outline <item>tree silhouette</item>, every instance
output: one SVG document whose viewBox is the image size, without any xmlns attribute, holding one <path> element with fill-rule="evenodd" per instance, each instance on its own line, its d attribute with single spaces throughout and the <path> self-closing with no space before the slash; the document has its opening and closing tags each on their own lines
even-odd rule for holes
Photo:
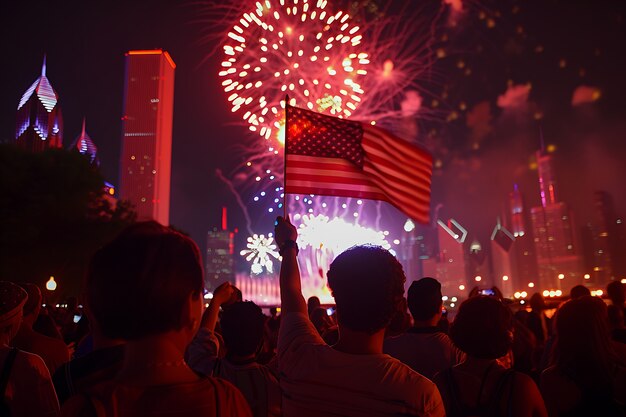
<svg viewBox="0 0 626 417">
<path fill-rule="evenodd" d="M 127 201 L 116 201 L 104 193 L 104 181 L 97 167 L 90 164 L 87 158 L 77 152 L 55 149 L 51 149 L 38 153 L 29 152 L 10 145 L 0 145 L 0 279 L 19 282 L 33 282 L 44 288 L 49 277 L 54 275 L 58 286 L 56 293 L 57 297 L 80 294 L 84 273 L 89 259 L 96 249 L 116 235 L 121 229 L 135 220 L 136 215 Z"/>
</svg>

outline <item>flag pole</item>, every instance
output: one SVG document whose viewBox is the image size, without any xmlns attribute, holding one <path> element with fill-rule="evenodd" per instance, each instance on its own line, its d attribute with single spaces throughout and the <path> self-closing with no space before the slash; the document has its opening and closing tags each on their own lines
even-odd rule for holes
<svg viewBox="0 0 626 417">
<path fill-rule="evenodd" d="M 283 180 L 283 210 L 284 208 L 283 216 L 286 220 L 288 218 L 287 207 L 287 199 L 286 186 L 287 174 L 286 170 L 287 166 L 287 148 L 289 127 L 288 120 L 289 95 L 286 93 L 285 100 L 285 112 L 284 135 L 284 157 Z"/>
</svg>

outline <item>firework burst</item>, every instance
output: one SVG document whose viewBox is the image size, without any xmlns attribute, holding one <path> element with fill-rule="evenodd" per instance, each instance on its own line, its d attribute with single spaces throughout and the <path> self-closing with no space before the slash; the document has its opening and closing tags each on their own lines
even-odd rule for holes
<svg viewBox="0 0 626 417">
<path fill-rule="evenodd" d="M 251 267 L 251 272 L 255 274 L 260 274 L 265 270 L 269 273 L 273 273 L 273 259 L 279 259 L 279 254 L 276 250 L 276 246 L 273 242 L 273 238 L 270 234 L 267 238 L 262 233 L 261 235 L 253 234 L 253 236 L 247 238 L 247 248 L 241 251 L 240 255 L 244 257 L 248 262 L 252 262 Z"/>
<path fill-rule="evenodd" d="M 223 78 L 222 85 L 232 105 L 232 111 L 241 113 L 249 128 L 267 139 L 282 128 L 285 93 L 291 96 L 290 104 L 341 117 L 349 117 L 357 107 L 363 93 L 360 79 L 367 74 L 368 55 L 359 49 L 362 37 L 359 33 L 359 27 L 352 23 L 348 14 L 341 11 L 333 13 L 326 11 L 327 1 L 289 0 L 257 2 L 255 10 L 244 14 L 228 34 L 229 43 L 223 46 L 225 57 L 219 75 Z"/>
</svg>

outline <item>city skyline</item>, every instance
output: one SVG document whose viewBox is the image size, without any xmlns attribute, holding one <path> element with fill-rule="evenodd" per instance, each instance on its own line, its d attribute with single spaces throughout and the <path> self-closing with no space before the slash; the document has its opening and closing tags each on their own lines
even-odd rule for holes
<svg viewBox="0 0 626 417">
<path fill-rule="evenodd" d="M 445 116 L 434 122 L 440 124 L 436 138 L 451 156 L 441 158 L 443 165 L 433 182 L 433 203 L 443 203 L 442 218 L 456 217 L 485 247 L 497 215 L 513 183 L 519 183 L 528 207 L 538 205 L 539 195 L 530 158 L 539 141 L 539 127 L 544 125 L 546 143 L 556 145 L 555 158 L 563 182 L 560 193 L 572 206 L 582 226 L 593 215 L 592 192 L 601 189 L 614 195 L 616 211 L 623 214 L 626 206 L 619 184 L 626 175 L 617 162 L 625 150 L 618 140 L 625 127 L 615 116 L 624 112 L 623 93 L 626 84 L 617 74 L 624 68 L 624 58 L 616 54 L 623 41 L 618 36 L 611 40 L 608 29 L 599 28 L 597 22 L 576 37 L 571 31 L 583 20 L 582 13 L 586 7 L 595 15 L 612 16 L 608 21 L 623 32 L 623 23 L 614 23 L 623 10 L 607 3 L 600 6 L 567 6 L 552 2 L 545 6 L 550 13 L 560 9 L 570 19 L 563 22 L 563 31 L 572 36 L 572 43 L 592 30 L 599 32 L 581 44 L 594 55 L 594 42 L 600 44 L 600 54 L 586 63 L 567 46 L 555 51 L 556 34 L 541 40 L 551 23 L 548 18 L 526 18 L 527 37 L 511 38 L 529 50 L 541 43 L 546 50 L 536 61 L 524 64 L 525 75 L 507 71 L 504 65 L 482 75 L 492 79 L 490 97 L 473 90 L 466 104 L 474 118 L 481 120 L 478 105 L 486 99 L 501 105 L 499 113 L 489 112 L 491 132 L 477 151 L 467 150 L 464 142 L 479 129 L 466 116 L 459 122 L 446 122 Z M 243 219 L 232 196 L 221 182 L 215 178 L 214 171 L 238 163 L 236 151 L 247 131 L 230 113 L 216 76 L 220 57 L 207 59 L 192 23 L 194 14 L 193 6 L 162 2 L 160 11 L 146 11 L 144 2 L 128 6 L 115 5 L 109 10 L 51 2 L 50 15 L 68 14 L 75 17 L 81 28 L 93 27 L 82 40 L 72 39 L 70 30 L 61 28 L 44 39 L 39 31 L 11 45 L 5 41 L 11 62 L 3 103 L 0 127 L 6 141 L 14 127 L 15 105 L 36 74 L 44 53 L 48 55 L 48 75 L 59 94 L 66 121 L 65 142 L 79 135 L 82 117 L 89 119 L 90 132 L 98 146 L 102 171 L 107 179 L 119 186 L 117 159 L 120 153 L 123 82 L 123 53 L 128 50 L 159 47 L 171 51 L 183 74 L 177 83 L 177 103 L 186 103 L 174 109 L 174 128 L 172 194 L 172 224 L 189 232 L 202 246 L 208 229 L 219 224 L 219 210 L 224 203 L 230 207 L 234 224 L 243 226 Z M 451 80 L 447 95 L 459 94 L 469 88 L 464 79 L 445 66 L 456 67 L 460 57 L 453 57 L 444 67 L 444 75 Z M 599 86 L 601 97 L 596 101 L 573 105 L 573 93 L 582 85 Z M 6 22 L 5 31 L 18 27 L 32 4 L 15 6 L 15 22 Z M 501 32 L 518 33 L 517 22 L 510 16 L 497 21 Z M 268 225 L 256 225 L 262 233 L 271 227 L 269 217 L 249 199 L 248 203 Z M 531 91 L 521 91 L 522 110 L 515 106 L 515 86 L 532 83 Z M 118 34 L 110 37 L 94 35 L 113 23 L 118 22 Z M 481 22 L 477 12 L 475 21 L 465 21 L 466 31 Z M 555 74 L 574 72 L 556 84 Z M 506 2 L 506 7 L 509 16 L 516 2 Z M 510 85 L 502 84 L 502 75 L 512 80 Z M 547 68 L 545 78 L 535 74 Z M 531 2 L 528 13 L 539 5 Z M 565 68 L 561 68 L 561 55 L 565 57 Z M 583 66 L 588 75 L 578 76 Z M 543 117 L 535 119 L 540 109 Z M 475 18 L 471 9 L 467 16 Z M 551 90 L 554 96 L 545 98 Z M 495 178 L 493 172 L 503 172 Z M 484 36 L 477 30 L 476 37 Z"/>
</svg>

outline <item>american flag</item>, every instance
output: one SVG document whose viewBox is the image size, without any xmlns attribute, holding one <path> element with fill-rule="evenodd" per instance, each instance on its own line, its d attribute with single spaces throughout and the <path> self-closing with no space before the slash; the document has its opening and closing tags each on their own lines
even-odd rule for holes
<svg viewBox="0 0 626 417">
<path fill-rule="evenodd" d="M 429 223 L 430 191 L 432 168 L 432 156 L 427 152 L 377 127 L 368 124 L 336 118 L 294 107 L 287 106 L 287 130 L 285 148 L 285 192 L 289 194 L 312 194 L 382 200 L 390 203 L 414 220 L 423 223 Z"/>
</svg>

